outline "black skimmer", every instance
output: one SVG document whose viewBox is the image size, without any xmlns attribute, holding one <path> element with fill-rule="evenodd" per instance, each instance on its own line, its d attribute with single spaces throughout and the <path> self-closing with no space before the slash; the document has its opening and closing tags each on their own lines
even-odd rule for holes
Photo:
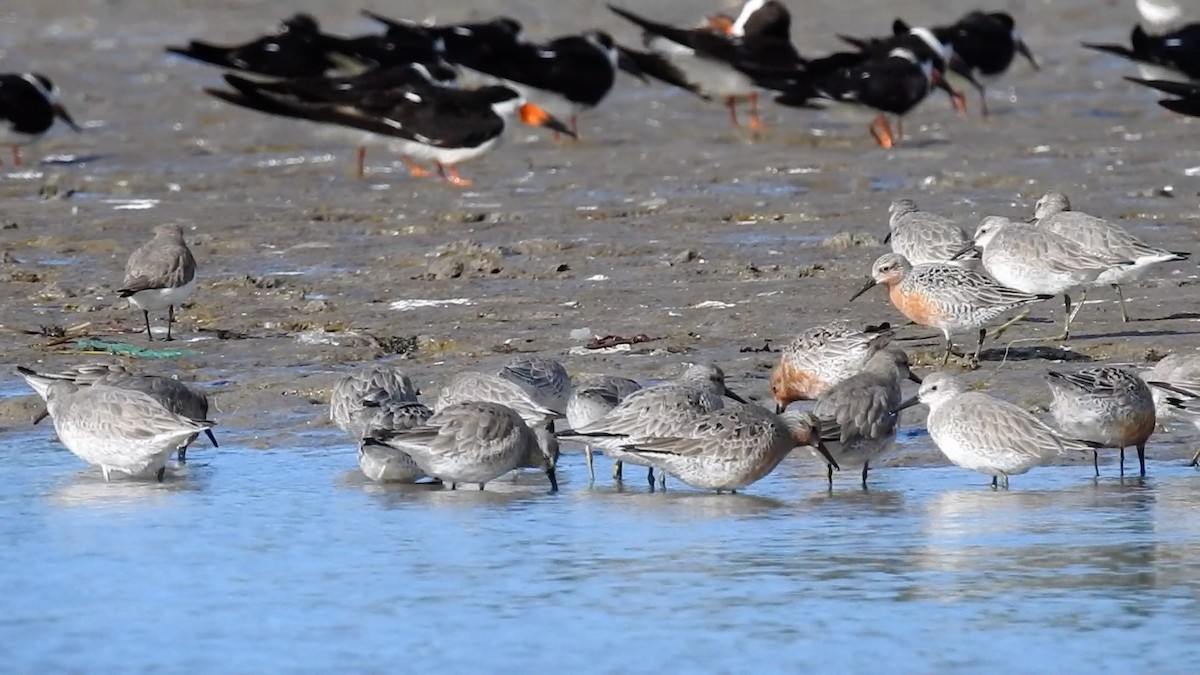
<svg viewBox="0 0 1200 675">
<path fill-rule="evenodd" d="M 1083 47 L 1123 57 L 1137 64 L 1144 80 L 1200 80 L 1200 23 L 1191 23 L 1160 35 L 1151 35 L 1140 25 L 1134 27 L 1131 34 L 1130 47 L 1112 44 L 1083 43 Z"/>
<path fill-rule="evenodd" d="M 758 115 L 756 78 L 772 77 L 794 72 L 805 63 L 790 40 L 790 13 L 778 0 L 750 0 L 736 19 L 726 27 L 725 17 L 713 17 L 701 28 L 679 28 L 656 22 L 610 4 L 610 10 L 641 28 L 648 53 L 624 52 L 647 74 L 706 98 L 723 99 L 729 111 L 731 123 L 738 127 L 736 104 L 739 99 L 747 99 L 751 107 L 750 129 L 761 129 L 761 122 Z"/>
<path fill-rule="evenodd" d="M 0 144 L 10 145 L 14 165 L 21 165 L 20 146 L 29 144 L 41 138 L 50 128 L 56 119 L 60 119 L 76 132 L 81 131 L 60 101 L 58 90 L 46 76 L 38 73 L 0 74 Z"/>
<path fill-rule="evenodd" d="M 1007 71 L 1018 53 L 1028 60 L 1034 70 L 1040 70 L 1039 64 L 1017 30 L 1012 16 L 1003 12 L 986 13 L 974 10 L 952 25 L 933 29 L 935 36 L 952 47 L 954 55 L 949 62 L 949 71 L 960 76 L 974 86 L 980 95 L 982 116 L 989 116 L 985 88 L 975 77 L 976 73 L 985 77 L 998 77 Z"/>
<path fill-rule="evenodd" d="M 185 47 L 167 47 L 168 52 L 220 67 L 275 77 L 289 78 L 298 77 L 317 77 L 336 69 L 338 64 L 327 54 L 324 38 L 315 19 L 308 14 L 299 13 L 281 22 L 279 32 L 274 35 L 261 37 L 241 45 L 231 46 L 222 46 L 200 41 L 192 41 Z"/>
<path fill-rule="evenodd" d="M 288 91 L 285 83 L 261 84 L 228 73 L 225 78 L 234 91 L 205 89 L 206 93 L 239 106 L 275 115 L 346 127 L 389 138 L 394 149 L 399 151 L 415 176 L 428 175 L 417 160 L 434 161 L 441 178 L 461 187 L 472 183 L 457 174 L 457 165 L 485 154 L 498 143 L 506 128 L 507 117 L 516 111 L 524 123 L 571 135 L 570 130 L 560 121 L 535 104 L 524 101 L 519 92 L 506 86 L 486 86 L 471 91 L 439 86 L 430 82 L 412 66 L 418 76 L 408 85 L 361 90 L 352 93 L 333 87 L 322 96 L 320 89 L 311 85 L 299 92 Z"/>
<path fill-rule="evenodd" d="M 887 37 L 862 39 L 843 35 L 837 37 L 859 49 L 865 61 L 869 59 L 879 59 L 885 57 L 894 49 L 907 47 L 916 48 L 917 52 L 932 54 L 932 60 L 935 70 L 944 75 L 959 61 L 954 45 L 934 29 L 910 26 L 900 18 L 893 21 L 893 34 Z M 965 97 L 951 87 L 944 77 L 938 79 L 937 86 L 948 94 L 956 111 L 964 113 L 966 109 Z M 963 77 L 979 90 L 983 86 L 974 78 L 970 71 L 960 66 L 964 71 Z M 845 57 L 834 54 L 831 58 L 835 66 L 846 67 L 844 63 Z M 819 74 L 823 62 L 810 63 L 809 69 Z M 914 39 L 923 43 L 924 47 L 914 42 Z"/>
<path fill-rule="evenodd" d="M 1128 77 L 1127 80 L 1152 88 L 1170 95 L 1175 98 L 1160 100 L 1159 105 L 1168 110 L 1184 115 L 1200 117 L 1200 82 L 1182 82 L 1167 80 L 1150 80 Z"/>
<path fill-rule="evenodd" d="M 883 57 L 870 60 L 855 66 L 838 69 L 810 83 L 811 90 L 817 97 L 863 106 L 879 112 L 868 128 L 876 142 L 885 149 L 893 147 L 903 133 L 900 127 L 894 136 L 886 117 L 889 113 L 901 118 L 923 100 L 942 78 L 934 63 L 936 53 L 917 38 L 910 39 L 906 45 L 897 47 Z"/>
<path fill-rule="evenodd" d="M 577 35 L 563 36 L 542 44 L 524 42 L 520 23 L 503 16 L 486 23 L 451 26 L 417 27 L 366 12 L 369 17 L 386 24 L 390 30 L 424 30 L 444 44 L 445 58 L 453 64 L 478 73 L 497 83 L 512 87 L 557 117 L 568 118 L 573 134 L 578 135 L 577 114 L 595 107 L 605 98 L 615 84 L 620 55 L 611 37 L 602 31 L 590 31 Z M 627 71 L 636 66 L 625 64 Z"/>
</svg>

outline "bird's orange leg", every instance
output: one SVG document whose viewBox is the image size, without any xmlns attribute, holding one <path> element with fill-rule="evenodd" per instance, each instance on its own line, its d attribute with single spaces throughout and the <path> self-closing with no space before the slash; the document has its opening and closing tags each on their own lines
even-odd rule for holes
<svg viewBox="0 0 1200 675">
<path fill-rule="evenodd" d="M 735 128 L 741 127 L 740 126 L 737 115 L 736 104 L 736 98 L 731 96 L 726 99 L 726 106 L 729 112 L 731 125 Z"/>
<path fill-rule="evenodd" d="M 881 148 L 888 149 L 892 148 L 894 144 L 894 139 L 891 133 L 890 127 L 884 115 L 880 114 L 872 123 L 869 127 L 871 134 Z"/>
<path fill-rule="evenodd" d="M 419 165 L 411 158 L 406 155 L 400 157 L 402 161 L 409 169 L 411 176 L 417 178 L 423 178 L 431 175 L 429 171 Z"/>
<path fill-rule="evenodd" d="M 749 128 L 754 131 L 760 131 L 763 127 L 759 114 L 758 103 L 758 95 L 756 92 L 750 94 L 748 98 L 750 107 L 750 119 Z"/>
<path fill-rule="evenodd" d="M 361 145 L 357 148 L 356 167 L 356 178 L 362 179 L 365 174 L 365 167 L 366 147 Z"/>
<path fill-rule="evenodd" d="M 446 166 L 438 162 L 437 164 L 439 175 L 446 181 L 456 186 L 463 187 L 472 185 L 473 181 L 459 176 L 457 169 L 453 166 Z"/>
</svg>

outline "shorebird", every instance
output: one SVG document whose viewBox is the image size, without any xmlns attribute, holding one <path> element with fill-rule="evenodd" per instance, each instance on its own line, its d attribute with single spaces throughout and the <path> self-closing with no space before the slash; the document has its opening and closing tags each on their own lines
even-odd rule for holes
<svg viewBox="0 0 1200 675">
<path fill-rule="evenodd" d="M 806 330 L 781 350 L 779 361 L 772 372 L 770 383 L 772 394 L 776 402 L 776 413 L 782 413 L 791 402 L 818 399 L 838 383 L 860 372 L 874 354 L 888 345 L 893 336 L 889 324 L 860 330 L 843 321 L 835 321 Z"/>
<path fill-rule="evenodd" d="M 606 415 L 629 395 L 642 388 L 638 382 L 625 378 L 613 376 L 600 376 L 587 379 L 574 388 L 566 406 L 566 419 L 572 430 L 586 426 Z M 585 446 L 585 456 L 590 480 L 595 480 L 592 445 L 588 442 Z"/>
<path fill-rule="evenodd" d="M 1094 282 L 1104 272 L 1116 266 L 1135 264 L 1131 260 L 1117 257 L 1105 252 L 1091 252 L 1065 237 L 1035 225 L 1014 222 L 1006 217 L 990 216 L 984 218 L 976 230 L 973 244 L 962 251 L 981 250 L 984 269 L 999 283 L 1022 292 L 1050 296 L 1063 295 L 1065 307 L 1063 334 L 1050 339 L 1061 340 L 1069 339 L 1071 323 L 1086 299 L 1086 287 Z M 1070 294 L 1076 290 L 1080 290 L 1080 300 L 1073 312 Z"/>
<path fill-rule="evenodd" d="M 839 383 L 818 399 L 813 411 L 820 421 L 821 438 L 839 467 L 847 468 L 861 465 L 862 485 L 865 489 L 870 463 L 888 451 L 894 443 L 899 419 L 898 409 L 902 402 L 901 382 L 904 378 L 920 384 L 921 379 L 910 370 L 908 358 L 904 351 L 896 348 L 888 348 L 874 353 L 861 372 Z M 833 464 L 828 466 L 827 477 L 831 487 L 833 480 Z"/>
<path fill-rule="evenodd" d="M 339 379 L 332 389 L 330 400 L 330 420 L 358 443 L 367 435 L 367 431 L 381 404 L 388 401 L 399 403 L 409 402 L 416 403 L 420 392 L 406 373 L 397 368 L 382 364 L 373 364 L 358 369 Z"/>
<path fill-rule="evenodd" d="M 565 414 L 573 389 L 569 374 L 561 362 L 549 358 L 526 355 L 517 355 L 508 360 L 499 372 L 499 376 L 524 388 L 534 400 L 545 408 Z"/>
<path fill-rule="evenodd" d="M 1089 253 L 1129 261 L 1133 263 L 1116 265 L 1101 273 L 1092 284 L 1096 286 L 1109 285 L 1116 290 L 1119 299 L 1123 321 L 1130 322 L 1121 285 L 1138 279 L 1152 266 L 1160 263 L 1186 260 L 1190 254 L 1164 250 L 1149 246 L 1118 225 L 1085 213 L 1071 210 L 1070 202 L 1064 194 L 1052 191 L 1045 194 L 1036 202 L 1034 216 L 1037 225 L 1074 242 Z"/>
<path fill-rule="evenodd" d="M 555 420 L 564 416 L 564 411 L 547 408 L 539 401 L 522 385 L 500 376 L 476 372 L 463 372 L 451 379 L 440 391 L 434 409 L 438 411 L 455 404 L 467 402 L 488 402 L 502 405 L 515 411 L 530 427 L 546 427 Z"/>
<path fill-rule="evenodd" d="M 19 367 L 17 372 L 37 391 L 44 392 L 47 408 L 59 439 L 71 452 L 90 464 L 100 467 L 107 482 L 114 471 L 136 477 L 154 476 L 161 482 L 165 474 L 165 465 L 170 456 L 197 434 L 214 426 L 214 422 L 207 420 L 195 421 L 171 412 L 152 396 L 143 392 L 105 385 L 82 386 L 63 380 L 48 380 L 30 369 Z"/>
<path fill-rule="evenodd" d="M 1004 12 L 992 12 L 972 11 L 952 25 L 934 28 L 934 32 L 938 39 L 952 46 L 955 57 L 949 60 L 949 71 L 960 76 L 977 89 L 980 97 L 982 116 L 989 117 L 985 87 L 975 75 L 993 79 L 1007 72 L 1018 53 L 1024 57 L 1036 71 L 1041 67 L 1017 30 L 1012 16 Z"/>
<path fill-rule="evenodd" d="M 1184 83 L 1165 80 L 1151 80 L 1126 77 L 1129 81 L 1149 87 L 1170 95 L 1174 98 L 1159 100 L 1159 105 L 1166 109 L 1179 114 L 1195 117 L 1200 117 L 1200 83 L 1188 82 Z"/>
<path fill-rule="evenodd" d="M 166 47 L 167 52 L 212 65 L 280 78 L 305 77 L 318 77 L 335 68 L 338 64 L 328 55 L 325 45 L 325 36 L 321 34 L 318 23 L 310 14 L 298 13 L 280 23 L 278 33 L 260 37 L 240 45 L 225 46 L 194 40 L 184 47 Z"/>
<path fill-rule="evenodd" d="M 929 432 L 938 449 L 954 464 L 962 468 L 992 476 L 992 486 L 1008 489 L 1010 476 L 1022 474 L 1066 452 L 1092 450 L 1092 444 L 1068 438 L 1044 424 L 1027 411 L 1013 404 L 977 391 L 971 391 L 964 381 L 945 371 L 933 373 L 925 377 L 917 395 L 901 404 L 900 411 L 919 403 L 927 405 L 930 411 L 926 423 Z"/>
<path fill-rule="evenodd" d="M 9 145 L 14 165 L 21 165 L 20 147 L 37 141 L 52 127 L 56 119 L 61 120 L 77 133 L 81 131 L 61 102 L 58 89 L 46 76 L 39 73 L 9 73 L 0 75 L 0 144 Z"/>
<path fill-rule="evenodd" d="M 1143 80 L 1181 82 L 1200 80 L 1200 23 L 1192 23 L 1152 34 L 1139 24 L 1132 29 L 1129 48 L 1124 45 L 1083 43 L 1084 47 L 1124 58 L 1136 64 Z"/>
<path fill-rule="evenodd" d="M 1200 431 L 1200 353 L 1176 353 L 1167 356 L 1160 360 L 1149 370 L 1141 374 L 1142 379 L 1150 386 L 1155 405 L 1156 418 L 1161 421 L 1167 419 L 1182 419 L 1191 423 Z M 1197 466 L 1200 462 L 1200 450 L 1196 451 L 1188 465 Z"/>
<path fill-rule="evenodd" d="M 385 437 L 393 433 L 421 425 L 433 414 L 431 410 L 418 402 L 419 391 L 408 376 L 399 369 L 381 364 L 374 364 L 359 369 L 341 378 L 334 386 L 330 401 L 330 419 L 355 440 L 358 462 L 363 474 L 374 481 L 415 482 L 426 476 L 407 454 L 387 446 L 367 443 L 364 439 Z"/>
<path fill-rule="evenodd" d="M 941 330 L 946 340 L 946 351 L 941 365 L 947 364 L 953 348 L 952 335 L 978 331 L 978 344 L 972 361 L 978 363 L 988 326 L 1005 313 L 1020 306 L 1047 299 L 1052 296 L 1027 293 L 1004 286 L 984 274 L 949 263 L 935 263 L 913 266 L 901 254 L 889 253 L 878 258 L 873 265 L 870 280 L 852 297 L 852 301 L 878 284 L 885 285 L 892 303 L 902 314 L 916 323 Z"/>
<path fill-rule="evenodd" d="M 954 256 L 971 243 L 971 238 L 951 219 L 918 209 L 916 203 L 910 199 L 898 199 L 889 206 L 889 232 L 884 241 L 890 245 L 893 252 L 902 255 L 913 265 L 940 262 L 951 263 L 966 267 L 976 265 L 975 261 L 963 258 L 955 260 Z"/>
<path fill-rule="evenodd" d="M 690 486 L 699 489 L 736 492 L 768 475 L 795 447 L 806 446 L 821 454 L 833 468 L 838 464 L 822 443 L 820 425 L 815 415 L 809 412 L 792 411 L 777 415 L 755 404 L 743 404 L 713 411 L 680 426 L 668 436 L 648 436 L 625 446 L 625 452 L 670 474 Z"/>
<path fill-rule="evenodd" d="M 555 468 L 559 452 L 557 439 L 545 427 L 530 428 L 515 411 L 501 404 L 473 401 L 449 405 L 440 409 L 419 426 L 382 435 L 367 441 L 369 445 L 382 443 L 409 455 L 425 474 L 439 479 L 453 490 L 461 483 L 476 483 L 482 491 L 486 483 L 517 468 L 526 467 L 544 469 L 553 491 L 557 491 Z"/>
<path fill-rule="evenodd" d="M 1056 423 L 1063 433 L 1071 437 L 1096 443 L 1100 447 L 1120 449 L 1121 475 L 1124 475 L 1124 453 L 1126 447 L 1137 447 L 1140 475 L 1145 476 L 1145 444 L 1155 429 L 1156 419 L 1154 400 L 1147 384 L 1135 374 L 1119 368 L 1104 366 L 1083 369 L 1072 373 L 1049 372 L 1046 379 L 1053 397 L 1050 408 Z M 1093 448 L 1095 473 L 1099 477 L 1098 452 Z"/>
<path fill-rule="evenodd" d="M 635 464 L 645 463 L 641 459 L 626 452 L 626 445 L 636 445 L 646 439 L 672 437 L 694 420 L 706 414 L 724 407 L 723 397 L 728 397 L 742 404 L 747 402 L 726 387 L 723 370 L 713 364 L 689 364 L 681 375 L 673 381 L 641 389 L 631 393 L 607 414 L 589 424 L 573 429 L 571 434 L 563 434 L 561 438 L 602 448 L 607 456 L 615 460 L 613 479 L 620 480 L 622 476 L 622 462 L 631 458 Z M 648 471 L 648 480 L 652 487 L 654 480 L 653 468 Z"/>
<path fill-rule="evenodd" d="M 107 364 L 95 363 L 75 366 L 60 372 L 35 372 L 36 377 L 29 379 L 32 385 L 35 381 L 45 382 L 47 386 L 54 381 L 65 381 L 81 386 L 103 385 L 117 387 L 146 393 L 155 399 L 171 412 L 197 422 L 208 420 L 209 401 L 206 395 L 173 378 L 137 373 L 120 364 Z M 180 448 L 177 455 L 178 461 L 186 462 L 186 449 L 198 435 L 193 433 Z M 220 446 L 210 428 L 204 431 L 214 448 Z M 48 410 L 43 410 L 32 419 L 35 425 L 49 415 Z M 35 389 L 44 401 L 46 391 Z"/>
<path fill-rule="evenodd" d="M 155 227 L 153 238 L 134 251 L 127 262 L 123 286 L 117 290 L 119 297 L 128 299 L 132 305 L 142 310 L 145 320 L 148 341 L 153 341 L 149 312 L 155 310 L 168 309 L 167 341 L 172 340 L 171 327 L 174 321 L 174 307 L 186 301 L 195 289 L 196 262 L 184 239 L 182 228 L 177 225 L 165 224 Z"/>
</svg>

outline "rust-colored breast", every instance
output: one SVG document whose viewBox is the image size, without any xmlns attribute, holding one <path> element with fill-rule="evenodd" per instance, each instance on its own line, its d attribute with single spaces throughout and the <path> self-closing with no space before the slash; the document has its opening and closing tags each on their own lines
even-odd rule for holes
<svg viewBox="0 0 1200 675">
<path fill-rule="evenodd" d="M 1119 427 L 1121 435 L 1121 442 L 1124 447 L 1134 446 L 1145 442 L 1153 433 L 1156 423 L 1156 418 L 1153 408 L 1123 420 Z"/>
<path fill-rule="evenodd" d="M 889 290 L 889 296 L 894 306 L 908 318 L 918 324 L 926 326 L 937 326 L 940 322 L 941 314 L 935 306 L 929 302 L 925 295 L 917 291 L 904 292 L 899 284 L 893 284 Z"/>
<path fill-rule="evenodd" d="M 785 361 L 778 364 L 772 374 L 770 383 L 773 395 L 779 404 L 785 406 L 795 401 L 808 400 L 815 400 L 830 387 L 815 374 L 792 366 Z"/>
</svg>

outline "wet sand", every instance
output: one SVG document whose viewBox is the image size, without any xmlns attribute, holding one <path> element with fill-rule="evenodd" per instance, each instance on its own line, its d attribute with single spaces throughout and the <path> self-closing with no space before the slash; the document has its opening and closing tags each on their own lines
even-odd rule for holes
<svg viewBox="0 0 1200 675">
<path fill-rule="evenodd" d="M 683 360 L 716 360 L 739 392 L 764 401 L 774 355 L 757 349 L 785 344 L 798 330 L 832 319 L 903 323 L 881 291 L 846 306 L 883 246 L 889 202 L 910 196 L 926 209 L 954 216 L 969 230 L 989 212 L 1026 217 L 1038 195 L 1052 188 L 1066 192 L 1080 210 L 1117 220 L 1147 241 L 1175 251 L 1196 249 L 1198 124 L 1158 109 L 1154 94 L 1120 80 L 1132 67 L 1078 47 L 1078 41 L 1124 41 L 1135 16 L 1132 8 L 1077 0 L 1048 4 L 992 3 L 1013 12 L 1043 71 L 1019 61 L 991 93 L 992 119 L 980 120 L 970 91 L 971 118 L 956 117 L 944 96 L 934 96 L 906 119 L 907 142 L 892 152 L 877 149 L 866 134 L 866 118 L 763 106 L 768 129 L 759 137 L 730 130 L 722 107 L 624 77 L 606 103 L 581 119 L 582 142 L 558 146 L 540 131 L 520 127 L 497 152 L 461 170 L 477 184 L 468 190 L 410 177 L 382 145 L 369 151 L 367 179 L 353 178 L 354 142 L 298 122 L 268 118 L 211 100 L 199 89 L 220 84 L 220 71 L 163 54 L 162 46 L 195 37 L 234 42 L 265 31 L 293 10 L 311 10 L 330 31 L 369 30 L 353 11 L 316 2 L 88 4 L 54 0 L 0 15 L 7 68 L 35 68 L 54 78 L 84 134 L 57 130 L 0 178 L 4 362 L 54 368 L 104 357 L 64 353 L 40 332 L 85 325 L 86 335 L 144 345 L 141 314 L 116 297 L 126 257 L 161 222 L 181 223 L 199 264 L 199 288 L 176 328 L 187 357 L 136 364 L 151 372 L 177 372 L 208 387 L 227 441 L 262 448 L 315 442 L 310 430 L 328 426 L 326 401 L 334 380 L 357 363 L 417 347 L 400 362 L 430 397 L 458 369 L 494 369 L 514 351 L 562 358 L 573 374 L 610 373 L 639 378 L 668 377 Z M 1195 263 L 1174 263 L 1126 291 L 1135 323 L 1123 324 L 1111 290 L 1094 290 L 1068 344 L 1035 341 L 1058 333 L 1062 301 L 1045 303 L 1004 339 L 1033 339 L 1007 361 L 996 343 L 972 380 L 1029 407 L 1049 400 L 1042 376 L 1065 360 L 1144 364 L 1167 353 L 1199 347 Z M 838 48 L 833 33 L 885 33 L 895 11 L 917 23 L 953 20 L 959 3 L 907 1 L 884 13 L 858 1 L 807 3 L 793 30 L 802 53 L 819 54 Z M 637 35 L 595 2 L 505 4 L 535 38 L 600 26 L 630 44 Z M 465 2 L 415 2 L 407 16 L 451 21 L 480 16 Z M 658 337 L 617 353 L 590 352 L 572 331 L 585 328 L 595 335 Z M 673 0 L 642 7 L 644 13 L 679 23 L 693 21 L 710 6 Z M 24 394 L 0 401 L 0 427 L 25 426 L 36 401 Z M 924 364 L 931 362 L 940 344 L 931 331 L 909 326 L 899 331 Z M 1190 454 L 1179 435 L 1154 456 Z M 21 391 L 14 374 L 6 393 Z"/>
</svg>

